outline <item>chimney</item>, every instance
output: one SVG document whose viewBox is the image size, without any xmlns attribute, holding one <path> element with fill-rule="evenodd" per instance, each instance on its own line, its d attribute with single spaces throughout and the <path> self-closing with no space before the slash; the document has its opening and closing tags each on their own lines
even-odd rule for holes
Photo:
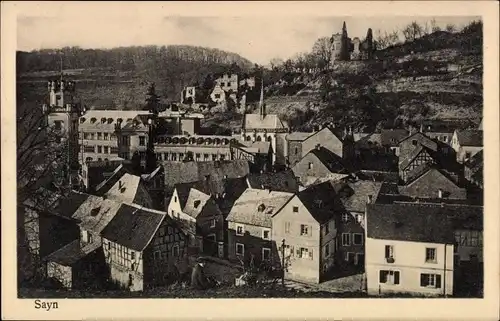
<svg viewBox="0 0 500 321">
<path fill-rule="evenodd" d="M 316 149 L 319 150 L 321 149 L 321 145 L 320 144 L 316 144 Z"/>
<path fill-rule="evenodd" d="M 373 199 L 373 196 L 372 195 L 368 195 L 367 198 L 367 204 L 371 204 Z"/>
<path fill-rule="evenodd" d="M 438 198 L 441 199 L 443 198 L 443 193 L 442 189 L 438 189 Z"/>
</svg>

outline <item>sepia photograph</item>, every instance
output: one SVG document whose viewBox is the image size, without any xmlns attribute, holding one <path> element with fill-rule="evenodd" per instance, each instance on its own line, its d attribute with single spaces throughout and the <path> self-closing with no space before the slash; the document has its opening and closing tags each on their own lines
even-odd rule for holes
<svg viewBox="0 0 500 321">
<path fill-rule="evenodd" d="M 60 309 L 63 299 L 180 299 L 425 299 L 485 299 L 485 287 L 485 155 L 498 157 L 498 144 L 486 144 L 485 54 L 483 16 L 433 11 L 419 14 L 345 15 L 333 9 L 320 15 L 294 16 L 232 12 L 219 16 L 213 12 L 192 14 L 184 7 L 184 14 L 126 15 L 98 13 L 99 3 L 72 6 L 73 14 L 17 14 L 14 45 L 15 94 L 9 106 L 15 115 L 15 150 L 10 151 L 15 172 L 15 186 L 2 185 L 17 203 L 7 215 L 15 222 L 13 261 L 17 299 L 28 300 L 33 309 L 49 312 Z M 86 7 L 80 16 L 74 12 Z"/>
</svg>

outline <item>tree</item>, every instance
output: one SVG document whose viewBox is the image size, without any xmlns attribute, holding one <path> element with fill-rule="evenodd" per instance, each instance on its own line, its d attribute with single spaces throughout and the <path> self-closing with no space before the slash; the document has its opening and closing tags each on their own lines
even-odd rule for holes
<svg viewBox="0 0 500 321">
<path fill-rule="evenodd" d="M 146 110 L 148 110 L 153 113 L 158 113 L 159 107 L 160 97 L 156 94 L 155 83 L 151 83 L 149 87 L 148 88 L 146 102 L 147 102 L 146 106 Z"/>
<path fill-rule="evenodd" d="M 276 70 L 280 68 L 283 64 L 284 63 L 283 59 L 275 57 L 270 60 L 270 63 L 271 69 Z"/>
<path fill-rule="evenodd" d="M 17 221 L 18 281 L 22 283 L 36 281 L 41 262 L 39 257 L 38 214 L 51 206 L 54 199 L 47 194 L 47 189 L 64 196 L 68 194 L 71 188 L 68 178 L 68 140 L 64 139 L 64 132 L 50 126 L 46 120 L 46 115 L 39 106 L 29 104 L 22 107 L 18 106 L 16 118 L 17 132 L 17 200 L 18 204 Z"/>
<path fill-rule="evenodd" d="M 328 67 L 330 63 L 332 52 L 332 45 L 328 37 L 322 37 L 317 40 L 314 44 L 312 50 L 312 54 L 315 59 L 316 63 L 316 67 L 320 69 L 324 69 Z"/>
<path fill-rule="evenodd" d="M 415 21 L 413 21 L 413 22 L 409 24 L 402 29 L 402 32 L 406 40 L 406 41 L 410 41 L 410 42 L 421 37 L 423 33 L 423 27 L 420 25 Z"/>
<path fill-rule="evenodd" d="M 374 49 L 373 38 L 372 29 L 370 28 L 368 28 L 367 33 L 366 39 L 365 39 L 367 46 L 367 57 L 368 59 L 372 59 L 375 48 Z"/>
<path fill-rule="evenodd" d="M 341 41 L 341 45 L 340 60 L 345 60 L 343 61 L 349 60 L 349 51 L 350 45 L 348 36 L 347 29 L 345 21 L 343 23 Z"/>
<path fill-rule="evenodd" d="M 434 19 L 432 19 L 431 22 L 431 31 L 432 33 L 436 32 L 441 31 L 441 29 L 437 24 L 436 20 Z"/>
<path fill-rule="evenodd" d="M 455 25 L 450 23 L 446 25 L 445 29 L 446 31 L 451 33 L 456 32 L 457 29 Z"/>
</svg>

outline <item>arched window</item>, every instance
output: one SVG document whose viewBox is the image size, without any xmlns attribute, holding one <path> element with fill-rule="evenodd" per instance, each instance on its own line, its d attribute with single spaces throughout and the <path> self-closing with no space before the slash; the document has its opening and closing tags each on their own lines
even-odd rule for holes
<svg viewBox="0 0 500 321">
<path fill-rule="evenodd" d="M 194 137 L 191 137 L 189 140 L 189 144 L 194 144 L 195 142 L 196 141 Z"/>
<path fill-rule="evenodd" d="M 87 157 L 86 160 L 86 162 L 90 162 L 94 159 L 91 157 Z"/>
<path fill-rule="evenodd" d="M 97 119 L 94 117 L 92 118 L 91 119 L 91 123 L 94 124 L 95 123 Z"/>
<path fill-rule="evenodd" d="M 251 136 L 246 136 L 246 141 L 251 141 Z"/>
<path fill-rule="evenodd" d="M 81 117 L 80 119 L 80 123 L 84 123 L 86 119 L 84 118 L 86 117 Z"/>
<path fill-rule="evenodd" d="M 261 136 L 257 136 L 256 139 L 256 141 L 261 142 L 259 141 L 263 141 L 262 140 Z"/>
<path fill-rule="evenodd" d="M 202 137 L 199 137 L 196 141 L 197 144 L 203 144 L 204 140 Z"/>
<path fill-rule="evenodd" d="M 205 141 L 206 144 L 209 145 L 212 143 L 212 139 L 210 138 L 206 138 Z"/>
<path fill-rule="evenodd" d="M 109 125 L 110 124 L 113 122 L 113 118 L 108 118 L 107 120 Z"/>
<path fill-rule="evenodd" d="M 215 144 L 218 145 L 222 142 L 221 141 L 220 138 L 215 138 Z"/>
<path fill-rule="evenodd" d="M 229 140 L 228 139 L 224 139 L 222 140 L 223 144 L 224 145 L 225 145 L 229 144 Z"/>
<path fill-rule="evenodd" d="M 179 142 L 179 138 L 175 137 L 172 139 L 172 143 L 174 144 L 178 144 Z"/>
<path fill-rule="evenodd" d="M 267 139 L 268 142 L 271 142 L 272 137 L 270 136 L 268 136 Z"/>
<path fill-rule="evenodd" d="M 102 119 L 101 117 L 101 123 L 104 124 L 105 124 L 107 120 L 104 116 Z"/>
</svg>

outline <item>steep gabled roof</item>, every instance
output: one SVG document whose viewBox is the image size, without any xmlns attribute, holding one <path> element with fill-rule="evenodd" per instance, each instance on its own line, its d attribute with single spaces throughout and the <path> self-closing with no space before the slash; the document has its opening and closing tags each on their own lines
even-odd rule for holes
<svg viewBox="0 0 500 321">
<path fill-rule="evenodd" d="M 183 208 L 183 212 L 188 215 L 196 219 L 199 216 L 205 211 L 215 215 L 220 213 L 220 211 L 212 197 L 194 188 L 191 188 L 187 199 Z"/>
<path fill-rule="evenodd" d="M 405 129 L 384 129 L 382 130 L 381 131 L 381 144 L 384 146 L 388 145 L 389 146 L 397 146 L 401 140 L 408 136 L 409 132 Z"/>
<path fill-rule="evenodd" d="M 328 169 L 331 173 L 343 173 L 347 172 L 343 162 L 342 158 L 337 155 L 326 148 L 322 147 L 318 147 L 320 148 L 315 148 L 311 150 L 308 154 L 312 154 L 318 158 Z"/>
<path fill-rule="evenodd" d="M 158 211 L 141 207 L 134 204 L 122 204 L 117 213 L 101 233 L 102 237 L 131 249 L 138 251 L 142 251 L 148 246 L 163 220 L 165 219 L 169 219 L 165 212 Z"/>
<path fill-rule="evenodd" d="M 407 140 L 412 139 L 418 139 L 419 137 L 418 144 L 422 146 L 431 151 L 436 152 L 438 149 L 438 143 L 423 133 L 421 132 L 416 132 L 400 140 L 399 143 L 400 144 Z"/>
<path fill-rule="evenodd" d="M 368 204 L 366 218 L 367 223 L 366 228 L 367 237 L 377 239 L 403 241 L 435 243 L 450 244 L 454 244 L 454 232 L 452 224 L 447 214 L 450 210 L 447 206 L 413 203 L 395 203 L 393 204 Z"/>
<path fill-rule="evenodd" d="M 481 130 L 457 130 L 457 137 L 458 141 L 461 146 L 465 146 L 482 147 L 483 145 L 483 131 Z"/>
<path fill-rule="evenodd" d="M 367 202 L 369 196 L 373 197 L 372 198 L 372 202 L 376 202 L 377 198 L 379 194 L 383 183 L 380 182 L 366 181 L 359 180 L 354 182 L 339 182 L 334 185 L 338 186 L 336 187 L 337 193 L 342 200 L 344 206 L 346 210 L 350 211 L 359 212 L 364 212 Z"/>
<path fill-rule="evenodd" d="M 466 190 L 458 186 L 453 179 L 450 178 L 447 173 L 444 172 L 433 166 L 423 167 L 422 173 L 416 177 L 413 178 L 400 188 L 400 194 L 418 198 L 436 198 L 438 194 L 438 190 L 441 189 L 445 198 L 458 199 L 462 199 L 466 198 Z M 418 186 L 418 190 L 415 190 L 415 186 Z"/>
<path fill-rule="evenodd" d="M 66 266 L 71 266 L 97 249 L 102 245 L 98 242 L 94 242 L 85 244 L 82 248 L 80 240 L 75 240 L 70 243 L 66 245 L 54 252 L 45 257 L 42 261 L 49 262 L 55 262 L 61 265 Z"/>
<path fill-rule="evenodd" d="M 339 197 L 334 188 L 330 182 L 325 182 L 320 184 L 314 185 L 298 193 L 298 197 L 313 217 L 319 224 L 323 224 L 331 220 L 336 215 L 342 214 L 345 210 Z"/>
<path fill-rule="evenodd" d="M 271 228 L 272 226 L 272 216 L 280 210 L 295 194 L 290 193 L 253 189 L 247 189 L 235 202 L 227 218 L 227 221 Z"/>
<path fill-rule="evenodd" d="M 288 169 L 288 170 L 277 172 L 268 172 L 257 174 L 250 173 L 247 178 L 248 183 L 250 188 L 257 189 L 267 189 L 275 191 L 289 192 L 293 193 L 298 191 L 298 182 L 292 170 Z"/>
<path fill-rule="evenodd" d="M 96 196 L 90 195 L 84 203 L 72 213 L 72 218 L 78 221 L 78 225 L 84 229 L 99 234 L 113 218 L 116 214 L 122 203 Z"/>
</svg>

